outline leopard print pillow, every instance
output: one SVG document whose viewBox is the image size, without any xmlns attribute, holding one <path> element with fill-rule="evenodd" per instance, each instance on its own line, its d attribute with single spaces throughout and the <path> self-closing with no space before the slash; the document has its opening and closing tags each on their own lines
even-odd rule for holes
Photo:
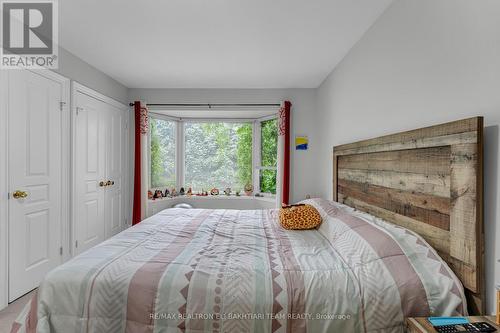
<svg viewBox="0 0 500 333">
<path fill-rule="evenodd" d="M 294 205 L 282 207 L 279 214 L 279 221 L 283 228 L 290 230 L 298 230 L 311 229 L 316 227 L 321 224 L 322 220 L 321 216 L 315 207 L 311 205 L 305 204 L 301 204 L 297 205 Z"/>
</svg>

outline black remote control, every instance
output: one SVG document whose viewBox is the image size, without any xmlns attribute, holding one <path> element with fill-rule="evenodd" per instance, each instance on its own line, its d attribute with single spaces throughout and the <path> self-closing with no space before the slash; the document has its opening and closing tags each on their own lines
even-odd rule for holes
<svg viewBox="0 0 500 333">
<path fill-rule="evenodd" d="M 478 322 L 474 323 L 453 325 L 434 326 L 434 329 L 439 333 L 444 333 L 467 332 L 497 332 L 496 328 L 486 322 Z"/>
</svg>

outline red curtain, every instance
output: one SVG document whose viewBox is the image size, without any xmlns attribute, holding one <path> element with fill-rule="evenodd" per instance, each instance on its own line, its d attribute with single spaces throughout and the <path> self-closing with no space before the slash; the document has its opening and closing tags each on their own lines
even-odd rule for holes
<svg viewBox="0 0 500 333">
<path fill-rule="evenodd" d="M 133 205 L 133 209 L 132 224 L 134 225 L 140 222 L 143 218 L 145 214 L 145 207 L 146 193 L 143 188 L 144 178 L 142 174 L 144 167 L 143 158 L 145 153 L 143 149 L 148 131 L 148 111 L 146 105 L 141 105 L 141 101 L 135 101 L 134 104 L 135 128 L 135 144 L 134 167 L 134 182 Z"/>
<path fill-rule="evenodd" d="M 141 221 L 141 156 L 141 135 L 140 131 L 141 115 L 141 106 L 139 101 L 135 101 L 134 104 L 135 126 L 135 147 L 134 170 L 134 181 L 133 204 L 133 211 L 132 224 L 135 225 Z"/>
<path fill-rule="evenodd" d="M 291 107 L 292 105 L 290 101 L 284 101 L 280 109 L 279 116 L 279 132 L 280 136 L 283 136 L 283 154 L 282 158 L 283 160 L 282 171 L 281 194 L 282 198 L 281 200 L 282 204 L 289 205 L 290 192 L 289 194 L 290 188 L 290 125 Z"/>
</svg>

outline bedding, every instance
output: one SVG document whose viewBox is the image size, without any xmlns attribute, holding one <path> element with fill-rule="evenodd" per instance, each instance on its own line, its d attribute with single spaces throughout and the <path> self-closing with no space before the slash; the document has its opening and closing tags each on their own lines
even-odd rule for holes
<svg viewBox="0 0 500 333">
<path fill-rule="evenodd" d="M 462 285 L 447 265 L 422 238 L 410 231 L 331 201 L 315 199 L 302 202 L 317 207 L 324 221 L 316 230 L 284 230 L 278 222 L 278 210 L 237 211 L 231 210 L 167 209 L 126 230 L 60 266 L 47 275 L 36 295 L 13 325 L 14 332 L 193 332 L 403 332 L 404 316 L 435 316 L 465 314 L 466 308 Z"/>
</svg>

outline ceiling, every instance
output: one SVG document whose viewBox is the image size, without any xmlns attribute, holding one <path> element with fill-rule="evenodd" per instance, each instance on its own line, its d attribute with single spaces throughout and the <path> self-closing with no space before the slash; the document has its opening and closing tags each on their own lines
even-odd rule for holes
<svg viewBox="0 0 500 333">
<path fill-rule="evenodd" d="M 316 88 L 390 4 L 392 0 L 198 0 L 64 0 L 59 2 L 60 42 L 61 46 L 129 88 Z"/>
</svg>

